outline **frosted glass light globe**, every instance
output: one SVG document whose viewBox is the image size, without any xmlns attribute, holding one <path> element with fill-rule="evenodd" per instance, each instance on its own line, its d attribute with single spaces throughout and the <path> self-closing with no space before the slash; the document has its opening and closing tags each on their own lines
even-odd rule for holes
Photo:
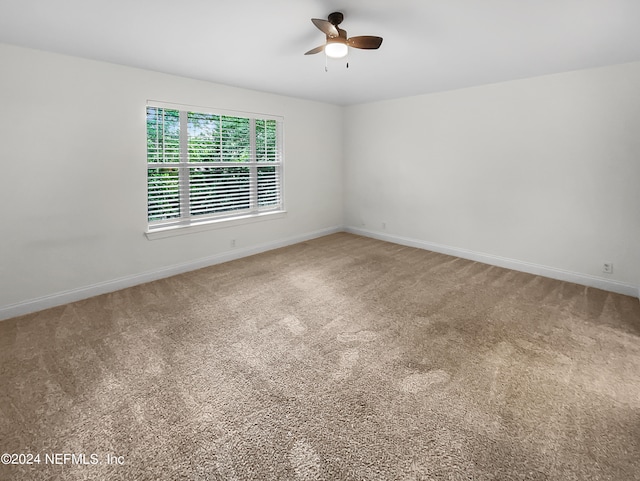
<svg viewBox="0 0 640 481">
<path fill-rule="evenodd" d="M 348 52 L 348 46 L 344 43 L 336 42 L 328 43 L 325 47 L 325 52 L 328 57 L 335 58 L 342 58 L 346 56 Z"/>
</svg>

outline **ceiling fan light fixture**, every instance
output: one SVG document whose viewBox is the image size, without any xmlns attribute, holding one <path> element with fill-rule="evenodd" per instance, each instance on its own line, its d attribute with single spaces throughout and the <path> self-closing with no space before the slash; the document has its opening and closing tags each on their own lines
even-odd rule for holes
<svg viewBox="0 0 640 481">
<path fill-rule="evenodd" d="M 338 42 L 328 42 L 324 49 L 325 53 L 328 57 L 337 59 L 345 57 L 348 53 L 348 47 L 346 43 Z"/>
<path fill-rule="evenodd" d="M 327 20 L 312 18 L 311 21 L 317 28 L 325 34 L 326 38 L 325 44 L 314 48 L 306 52 L 305 55 L 310 55 L 317 54 L 324 51 L 327 57 L 337 59 L 343 58 L 347 56 L 350 48 L 373 50 L 378 49 L 383 41 L 382 37 L 374 36 L 364 36 L 348 37 L 346 30 L 342 29 L 338 26 L 342 23 L 344 15 L 340 12 L 334 12 L 329 15 Z"/>
</svg>

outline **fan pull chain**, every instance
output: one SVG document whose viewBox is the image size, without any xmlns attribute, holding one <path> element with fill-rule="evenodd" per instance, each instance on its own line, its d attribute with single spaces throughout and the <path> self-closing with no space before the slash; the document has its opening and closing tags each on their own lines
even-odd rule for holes
<svg viewBox="0 0 640 481">
<path fill-rule="evenodd" d="M 325 53 L 325 72 L 328 72 L 328 57 Z M 346 62 L 346 67 L 347 69 L 349 68 L 349 64 L 348 55 L 347 53 Z"/>
</svg>

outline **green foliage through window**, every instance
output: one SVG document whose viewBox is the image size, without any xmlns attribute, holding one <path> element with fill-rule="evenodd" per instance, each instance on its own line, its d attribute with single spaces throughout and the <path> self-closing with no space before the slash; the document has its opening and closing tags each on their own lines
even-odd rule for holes
<svg viewBox="0 0 640 481">
<path fill-rule="evenodd" d="M 279 141 L 280 120 L 214 114 L 147 106 L 148 213 L 149 225 L 184 223 L 223 216 L 248 215 L 267 210 L 282 210 L 282 166 Z"/>
</svg>

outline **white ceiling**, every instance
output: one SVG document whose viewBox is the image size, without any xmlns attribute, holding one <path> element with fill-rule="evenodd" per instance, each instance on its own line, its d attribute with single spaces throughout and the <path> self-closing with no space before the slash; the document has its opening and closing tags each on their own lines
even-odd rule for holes
<svg viewBox="0 0 640 481">
<path fill-rule="evenodd" d="M 286 95 L 345 105 L 433 92 L 566 71 L 640 60 L 640 0 L 224 0 L 0 0 L 0 42 L 25 46 Z M 303 56 L 304 52 L 323 43 L 325 36 L 310 23 L 310 17 L 325 18 L 331 11 L 342 11 L 346 18 L 341 26 L 351 35 L 378 35 L 385 38 L 379 51 L 351 50 L 348 71 L 343 61 L 329 61 L 329 72 L 325 72 L 325 55 Z"/>
</svg>

